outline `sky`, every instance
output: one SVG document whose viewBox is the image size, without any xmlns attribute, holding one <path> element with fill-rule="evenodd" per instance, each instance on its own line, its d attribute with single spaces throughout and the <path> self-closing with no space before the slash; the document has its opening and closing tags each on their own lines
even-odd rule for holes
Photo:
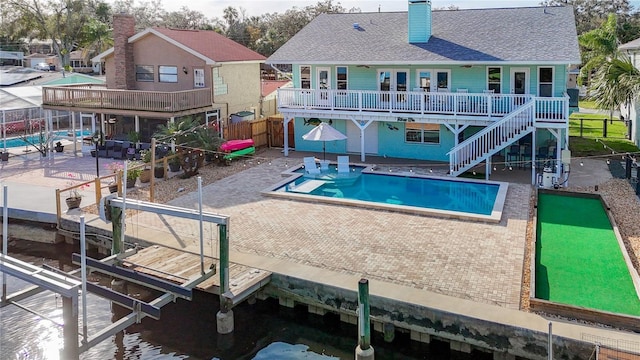
<svg viewBox="0 0 640 360">
<path fill-rule="evenodd" d="M 248 16 L 258 16 L 267 13 L 283 13 L 292 7 L 303 8 L 307 6 L 317 4 L 318 0 L 220 0 L 162 0 L 164 9 L 168 11 L 177 11 L 183 6 L 202 12 L 209 18 L 222 18 L 222 10 L 227 7 L 244 8 Z M 462 9 L 497 7 L 515 7 L 538 6 L 542 0 L 432 0 L 432 7 L 446 7 L 450 5 L 454 5 Z M 379 7 L 381 11 L 407 11 L 408 0 L 333 0 L 334 4 L 340 3 L 344 8 L 349 9 L 356 7 L 360 8 L 363 12 L 377 12 Z M 640 0 L 629 0 L 635 11 L 640 9 Z"/>
</svg>

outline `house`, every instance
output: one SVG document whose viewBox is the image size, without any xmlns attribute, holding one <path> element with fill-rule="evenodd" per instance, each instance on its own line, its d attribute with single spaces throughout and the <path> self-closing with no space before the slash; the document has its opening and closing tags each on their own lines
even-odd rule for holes
<svg viewBox="0 0 640 360">
<path fill-rule="evenodd" d="M 570 66 L 581 62 L 572 7 L 535 7 L 432 11 L 430 0 L 408 0 L 408 12 L 321 14 L 267 59 L 266 63 L 275 67 L 292 65 L 293 89 L 279 89 L 278 108 L 285 118 L 284 131 L 287 140 L 288 122 L 294 122 L 296 151 L 320 151 L 322 144 L 302 140 L 302 135 L 310 130 L 309 122 L 326 121 L 347 135 L 347 140 L 327 144 L 327 152 L 359 154 L 363 162 L 367 154 L 430 161 L 449 161 L 451 175 L 457 176 L 482 163 L 486 163 L 487 175 L 492 171 L 491 161 L 503 161 L 508 166 L 542 164 L 548 160 L 561 162 L 561 149 L 568 148 L 568 119 L 570 111 L 567 93 Z"/>
<path fill-rule="evenodd" d="M 635 145 L 640 147 L 640 133 L 638 125 L 640 118 L 638 109 L 640 108 L 639 100 L 637 98 L 628 104 L 623 104 L 620 109 L 621 116 L 627 120 L 627 125 L 628 137 Z M 619 51 L 620 51 L 628 56 L 632 63 L 636 68 L 640 69 L 640 37 L 627 43 L 623 44 L 618 47 Z"/>
<path fill-rule="evenodd" d="M 82 113 L 81 119 L 90 121 L 93 127 L 97 124 L 90 119 L 99 119 L 98 125 L 108 136 L 127 139 L 127 134 L 134 131 L 139 133 L 141 141 L 148 141 L 159 125 L 166 124 L 184 116 L 193 116 L 203 124 L 226 120 L 230 114 L 242 111 L 252 111 L 257 113 L 261 97 L 260 66 L 265 57 L 213 31 L 149 28 L 136 34 L 134 17 L 126 14 L 114 15 L 114 47 L 92 58 L 93 63 L 103 63 L 106 79 L 106 88 L 94 85 L 85 85 L 65 88 L 51 87 L 43 88 L 43 109 L 48 110 L 68 110 Z"/>
</svg>

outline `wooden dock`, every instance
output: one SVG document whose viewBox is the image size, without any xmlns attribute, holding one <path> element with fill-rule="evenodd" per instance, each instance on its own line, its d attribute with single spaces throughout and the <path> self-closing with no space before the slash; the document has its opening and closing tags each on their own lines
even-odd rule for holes
<svg viewBox="0 0 640 360">
<path fill-rule="evenodd" d="M 123 266 L 129 269 L 175 283 L 180 284 L 200 276 L 201 272 L 200 255 L 192 253 L 155 245 L 144 249 L 141 249 L 135 254 L 129 256 L 123 260 Z M 234 305 L 238 303 L 265 285 L 270 281 L 271 272 L 234 263 L 229 263 L 229 287 Z M 220 289 L 220 280 L 217 274 L 198 284 L 195 289 L 219 295 Z M 205 272 L 209 271 L 213 263 L 219 273 L 219 259 L 205 256 L 204 261 Z"/>
</svg>

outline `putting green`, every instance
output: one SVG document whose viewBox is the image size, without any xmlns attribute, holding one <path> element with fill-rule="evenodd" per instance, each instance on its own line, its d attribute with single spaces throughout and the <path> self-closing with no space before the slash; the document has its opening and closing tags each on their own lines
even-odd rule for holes
<svg viewBox="0 0 640 360">
<path fill-rule="evenodd" d="M 611 224 L 599 199 L 584 198 L 555 194 L 540 193 L 538 199 L 535 289 L 537 298 L 565 304 L 630 315 L 640 316 L 640 303 L 634 287 L 633 282 Z"/>
</svg>

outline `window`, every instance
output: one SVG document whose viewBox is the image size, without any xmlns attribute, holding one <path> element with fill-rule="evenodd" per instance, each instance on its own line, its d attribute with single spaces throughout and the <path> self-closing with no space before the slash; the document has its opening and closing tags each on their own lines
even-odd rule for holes
<svg viewBox="0 0 640 360">
<path fill-rule="evenodd" d="M 348 78 L 347 67 L 337 67 L 336 70 L 336 74 L 337 78 L 336 81 L 336 85 L 338 90 L 347 90 L 348 88 Z"/>
<path fill-rule="evenodd" d="M 311 87 L 311 70 L 310 66 L 301 66 L 300 69 L 300 80 L 301 88 L 304 89 L 310 89 Z"/>
<path fill-rule="evenodd" d="M 194 75 L 194 87 L 197 88 L 201 88 L 205 87 L 205 76 L 204 69 L 194 69 L 193 73 Z"/>
<path fill-rule="evenodd" d="M 154 66 L 152 65 L 136 65 L 136 79 L 137 81 L 146 82 L 153 82 L 154 80 Z"/>
<path fill-rule="evenodd" d="M 436 124 L 428 124 L 406 123 L 405 126 L 405 141 L 415 143 L 439 144 L 440 125 Z"/>
<path fill-rule="evenodd" d="M 178 81 L 178 77 L 177 66 L 159 66 L 159 81 L 162 82 L 175 83 Z"/>
<path fill-rule="evenodd" d="M 487 77 L 488 81 L 487 88 L 489 90 L 493 90 L 493 93 L 501 93 L 501 90 L 502 68 L 498 67 L 488 67 L 487 70 Z"/>
<path fill-rule="evenodd" d="M 543 97 L 553 97 L 553 68 L 549 67 L 540 67 L 538 71 L 539 71 L 539 83 L 538 96 Z"/>
<path fill-rule="evenodd" d="M 448 72 L 436 72 L 437 82 L 437 89 L 443 89 L 448 91 L 449 89 L 449 79 Z"/>
</svg>

